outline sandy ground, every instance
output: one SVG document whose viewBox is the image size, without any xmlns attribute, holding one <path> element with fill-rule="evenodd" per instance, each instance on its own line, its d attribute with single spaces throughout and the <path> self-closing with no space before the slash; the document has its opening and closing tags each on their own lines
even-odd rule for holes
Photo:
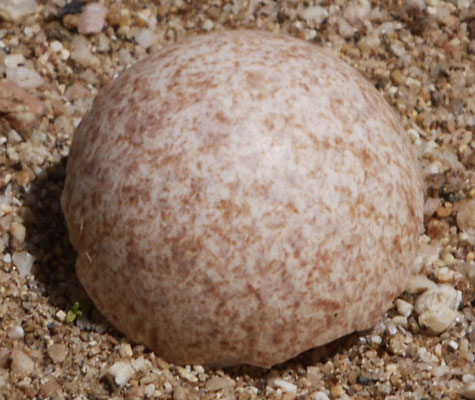
<svg viewBox="0 0 475 400">
<path fill-rule="evenodd" d="M 1 0 L 0 9 L 0 229 L 0 399 L 147 399 L 352 399 L 475 399 L 475 317 L 473 312 L 475 277 L 475 137 L 475 10 L 470 0 L 346 1 L 182 1 L 100 1 L 101 7 L 86 8 L 84 3 L 59 0 Z M 418 153 L 426 188 L 425 233 L 420 242 L 421 273 L 372 330 L 351 335 L 268 370 L 244 366 L 222 370 L 199 366 L 175 366 L 120 335 L 95 309 L 74 275 L 75 255 L 69 243 L 59 201 L 65 175 L 65 166 L 74 130 L 100 88 L 116 74 L 135 61 L 187 35 L 242 27 L 286 33 L 325 47 L 355 67 L 375 85 L 400 116 Z"/>
</svg>

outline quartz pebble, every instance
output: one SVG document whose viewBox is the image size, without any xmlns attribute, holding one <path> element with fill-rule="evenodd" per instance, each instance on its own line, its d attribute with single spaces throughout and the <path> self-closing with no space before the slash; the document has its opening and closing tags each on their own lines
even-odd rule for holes
<svg viewBox="0 0 475 400">
<path fill-rule="evenodd" d="M 457 308 L 459 307 L 462 297 L 461 292 L 448 285 L 441 285 L 436 288 L 428 290 L 419 296 L 415 305 L 415 309 L 419 315 L 418 320 L 421 326 L 428 328 L 431 333 L 437 334 L 442 332 L 452 326 L 457 315 Z"/>
<path fill-rule="evenodd" d="M 30 357 L 20 350 L 14 349 L 11 353 L 10 358 L 11 356 L 11 364 L 10 366 L 12 373 L 16 373 L 20 376 L 25 376 L 30 375 L 33 371 L 35 365 L 33 361 Z"/>
<path fill-rule="evenodd" d="M 64 361 L 67 355 L 67 349 L 65 345 L 61 343 L 56 343 L 58 344 L 52 344 L 52 345 L 48 347 L 48 354 L 53 362 L 56 364 L 56 363 L 60 363 Z"/>
<path fill-rule="evenodd" d="M 24 277 L 29 274 L 30 274 L 35 260 L 34 256 L 29 253 L 26 251 L 23 251 L 15 253 L 12 256 L 12 260 L 21 276 Z"/>
<path fill-rule="evenodd" d="M 78 20 L 78 32 L 82 34 L 88 34 L 97 33 L 101 32 L 104 26 L 105 21 L 105 17 L 107 13 L 107 9 L 102 5 L 98 3 L 89 3 L 85 7 Z"/>
<path fill-rule="evenodd" d="M 473 381 L 468 383 L 462 388 L 461 393 L 461 395 L 465 398 L 469 400 L 475 400 L 475 381 Z"/>
<path fill-rule="evenodd" d="M 134 374 L 135 372 L 130 362 L 122 361 L 117 361 L 112 365 L 108 368 L 107 373 L 113 380 L 116 385 L 120 387 L 124 386 L 128 381 Z"/>
<path fill-rule="evenodd" d="M 206 383 L 206 388 L 211 391 L 216 391 L 235 387 L 237 383 L 233 380 L 227 377 L 213 376 L 215 377 L 210 378 Z"/>
<path fill-rule="evenodd" d="M 294 384 L 285 380 L 280 378 L 276 378 L 274 381 L 274 385 L 279 388 L 286 392 L 292 393 L 296 393 L 297 391 L 297 386 Z"/>
<path fill-rule="evenodd" d="M 13 329 L 12 327 L 8 333 L 8 337 L 12 338 L 13 339 L 22 339 L 24 336 L 24 331 L 22 327 L 20 326 L 14 326 Z"/>
<path fill-rule="evenodd" d="M 37 2 L 34 0 L 2 0 L 0 3 L 0 11 L 3 16 L 12 21 L 17 22 L 21 21 L 25 17 L 32 14 L 36 11 L 37 7 Z"/>
<path fill-rule="evenodd" d="M 37 72 L 30 68 L 21 66 L 11 68 L 7 68 L 6 73 L 6 78 L 19 86 L 24 89 L 34 89 L 44 84 L 44 80 Z"/>
</svg>

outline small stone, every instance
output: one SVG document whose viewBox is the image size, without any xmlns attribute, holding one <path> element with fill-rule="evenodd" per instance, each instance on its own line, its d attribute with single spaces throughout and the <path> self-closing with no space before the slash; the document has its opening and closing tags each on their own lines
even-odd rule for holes
<svg viewBox="0 0 475 400">
<path fill-rule="evenodd" d="M 41 385 L 40 390 L 40 395 L 45 398 L 56 398 L 61 396 L 62 392 L 62 388 L 53 377 L 50 377 L 45 383 Z"/>
<path fill-rule="evenodd" d="M 294 384 L 285 380 L 280 378 L 276 378 L 274 381 L 274 385 L 279 388 L 286 392 L 293 393 L 297 393 L 297 386 Z"/>
<path fill-rule="evenodd" d="M 196 376 L 186 369 L 182 367 L 177 367 L 178 373 L 184 378 L 190 382 L 194 383 L 198 381 L 198 379 Z"/>
<path fill-rule="evenodd" d="M 57 311 L 55 315 L 58 320 L 62 322 L 64 322 L 66 320 L 67 314 L 62 310 L 58 310 L 60 311 Z"/>
<path fill-rule="evenodd" d="M 80 15 L 78 19 L 78 32 L 82 34 L 86 34 L 97 33 L 101 32 L 104 26 L 107 9 L 102 5 L 98 3 L 89 3 L 84 9 Z"/>
<path fill-rule="evenodd" d="M 475 198 L 470 200 L 459 204 L 456 219 L 458 227 L 462 230 L 467 232 L 475 230 Z"/>
<path fill-rule="evenodd" d="M 29 136 L 32 129 L 38 126 L 41 118 L 45 111 L 44 107 L 40 100 L 15 83 L 3 78 L 0 82 L 0 116 L 6 120 L 10 126 L 23 136 Z"/>
<path fill-rule="evenodd" d="M 335 398 L 339 397 L 345 394 L 346 394 L 344 389 L 341 384 L 337 384 L 331 388 L 331 395 Z"/>
<path fill-rule="evenodd" d="M 23 352 L 16 349 L 11 352 L 10 358 L 11 356 L 11 363 L 10 367 L 12 373 L 18 374 L 20 376 L 28 376 L 33 372 L 34 368 L 34 363 L 32 359 Z"/>
<path fill-rule="evenodd" d="M 123 343 L 120 345 L 119 352 L 120 356 L 123 358 L 127 357 L 131 357 L 133 354 L 133 352 L 130 344 L 128 343 Z"/>
<path fill-rule="evenodd" d="M 396 302 L 396 306 L 399 313 L 400 314 L 405 317 L 409 317 L 411 314 L 413 309 L 413 305 L 401 299 L 397 299 Z"/>
<path fill-rule="evenodd" d="M 213 376 L 206 382 L 205 386 L 207 390 L 212 391 L 217 391 L 221 390 L 235 387 L 236 383 L 235 381 L 227 377 Z"/>
<path fill-rule="evenodd" d="M 399 86 L 400 85 L 404 82 L 404 77 L 402 72 L 398 69 L 394 70 L 393 70 L 390 75 L 391 80 L 393 83 L 394 84 Z"/>
<path fill-rule="evenodd" d="M 205 19 L 202 24 L 203 31 L 204 30 L 208 32 L 212 30 L 214 26 L 214 22 L 209 19 Z"/>
<path fill-rule="evenodd" d="M 407 291 L 410 293 L 416 293 L 421 292 L 428 289 L 433 289 L 437 288 L 437 284 L 425 276 L 423 275 L 416 275 L 411 277 L 406 288 L 406 292 Z"/>
<path fill-rule="evenodd" d="M 48 347 L 48 354 L 51 359 L 55 364 L 60 363 L 66 359 L 67 353 L 67 349 L 65 345 L 61 343 L 57 343 L 52 345 Z"/>
<path fill-rule="evenodd" d="M 108 369 L 107 373 L 113 380 L 116 385 L 120 387 L 126 384 L 129 379 L 133 376 L 135 372 L 133 368 L 129 362 L 121 361 L 117 361 Z"/>
<path fill-rule="evenodd" d="M 25 89 L 32 89 L 36 88 L 40 86 L 44 83 L 44 79 L 35 71 L 27 67 L 22 66 L 18 66 L 13 68 L 6 68 L 6 78 L 11 81 L 15 83 L 19 86 Z"/>
<path fill-rule="evenodd" d="M 431 333 L 438 334 L 451 327 L 455 321 L 457 314 L 457 309 L 461 303 L 462 297 L 461 292 L 456 290 L 452 287 L 447 285 L 441 285 L 436 288 L 429 290 L 418 297 L 415 306 L 415 310 L 418 312 L 419 316 L 418 320 L 420 325 L 426 327 Z"/>
<path fill-rule="evenodd" d="M 319 391 L 317 392 L 313 392 L 313 393 L 309 395 L 309 399 L 312 400 L 330 400 L 328 396 L 325 392 Z"/>
<path fill-rule="evenodd" d="M 0 3 L 0 17 L 4 18 L 10 21 L 16 22 L 20 21 L 24 18 L 29 15 L 34 14 L 37 9 L 37 4 L 35 0 L 2 0 Z"/>
<path fill-rule="evenodd" d="M 7 68 L 15 68 L 20 65 L 24 63 L 25 59 L 22 53 L 15 53 L 14 54 L 10 54 L 4 57 L 4 63 Z"/>
<path fill-rule="evenodd" d="M 11 239 L 15 242 L 18 247 L 22 246 L 25 240 L 26 234 L 26 229 L 24 225 L 17 221 L 13 221 L 10 227 L 10 231 Z"/>
<path fill-rule="evenodd" d="M 154 44 L 156 40 L 156 36 L 154 32 L 151 30 L 147 28 L 141 28 L 135 36 L 135 40 L 139 46 L 144 48 L 148 48 Z"/>
<path fill-rule="evenodd" d="M 96 60 L 89 48 L 89 42 L 82 36 L 77 35 L 73 38 L 72 43 L 72 47 L 71 58 L 75 61 L 84 66 L 90 66 L 96 63 Z"/>
<path fill-rule="evenodd" d="M 20 326 L 14 326 L 13 329 L 12 327 L 8 333 L 8 337 L 14 339 L 22 339 L 24 336 L 24 331 L 22 327 Z"/>
<path fill-rule="evenodd" d="M 462 388 L 461 393 L 461 395 L 465 398 L 469 400 L 475 400 L 475 381 L 473 381 L 468 383 Z"/>
<path fill-rule="evenodd" d="M 21 251 L 23 252 L 14 253 L 12 256 L 12 260 L 21 276 L 24 277 L 29 274 L 31 273 L 32 268 L 34 264 L 35 258 L 31 254 L 26 251 Z"/>
</svg>

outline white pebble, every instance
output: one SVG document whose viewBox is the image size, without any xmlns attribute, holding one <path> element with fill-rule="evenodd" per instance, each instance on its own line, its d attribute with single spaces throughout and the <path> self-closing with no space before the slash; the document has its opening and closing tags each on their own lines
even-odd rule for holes
<svg viewBox="0 0 475 400">
<path fill-rule="evenodd" d="M 451 339 L 448 343 L 449 347 L 453 349 L 453 350 L 457 350 L 458 348 L 458 343 L 456 341 L 452 340 Z"/>
<path fill-rule="evenodd" d="M 78 24 L 78 32 L 82 34 L 98 33 L 102 31 L 103 27 L 104 27 L 105 17 L 107 13 L 107 9 L 102 5 L 98 3 L 89 3 L 79 17 Z"/>
<path fill-rule="evenodd" d="M 50 44 L 50 48 L 56 53 L 62 50 L 63 48 L 63 47 L 62 43 L 56 40 L 53 40 Z"/>
<path fill-rule="evenodd" d="M 145 395 L 148 397 L 152 397 L 154 395 L 156 388 L 154 384 L 150 384 L 145 387 Z"/>
<path fill-rule="evenodd" d="M 20 65 L 24 63 L 25 59 L 22 53 L 14 53 L 14 54 L 10 54 L 5 56 L 4 61 L 4 63 L 7 68 L 15 68 Z"/>
<path fill-rule="evenodd" d="M 475 400 L 475 381 L 474 381 L 465 385 L 461 391 L 461 395 L 467 399 L 471 400 Z"/>
<path fill-rule="evenodd" d="M 433 333 L 437 334 L 442 332 L 452 326 L 455 321 L 457 314 L 457 309 L 461 303 L 462 297 L 461 292 L 456 290 L 452 287 L 447 285 L 441 285 L 436 288 L 429 290 L 419 296 L 415 304 L 415 308 L 419 315 L 419 324 L 428 328 Z"/>
<path fill-rule="evenodd" d="M 210 31 L 213 29 L 214 25 L 213 21 L 212 21 L 209 19 L 205 19 L 202 24 L 202 27 L 204 30 L 209 32 Z"/>
<path fill-rule="evenodd" d="M 12 327 L 8 333 L 8 337 L 14 339 L 22 339 L 24 336 L 24 331 L 22 327 L 20 326 L 14 326 L 13 329 Z"/>
<path fill-rule="evenodd" d="M 309 397 L 310 400 L 330 400 L 328 396 L 325 392 L 319 391 L 317 392 L 312 393 Z"/>
<path fill-rule="evenodd" d="M 324 19 L 328 17 L 328 11 L 324 8 L 320 6 L 311 6 L 313 7 L 308 7 L 303 10 L 300 14 L 300 16 L 308 21 L 311 21 L 317 24 L 317 25 L 321 23 Z"/>
<path fill-rule="evenodd" d="M 43 78 L 35 71 L 29 68 L 22 66 L 16 66 L 18 67 L 9 68 L 7 67 L 6 73 L 7 79 L 14 82 L 19 86 L 25 89 L 33 89 L 41 86 L 44 82 Z"/>
<path fill-rule="evenodd" d="M 416 293 L 429 289 L 433 289 L 437 288 L 437 284 L 425 276 L 423 275 L 416 275 L 411 277 L 406 288 L 406 292 L 407 291 L 410 293 Z"/>
<path fill-rule="evenodd" d="M 0 3 L 0 11 L 5 18 L 14 21 L 19 21 L 28 15 L 35 13 L 37 8 L 37 4 L 35 0 L 2 0 Z"/>
<path fill-rule="evenodd" d="M 396 306 L 399 313 L 401 315 L 405 317 L 409 317 L 411 314 L 413 309 L 413 305 L 401 299 L 397 299 L 396 302 Z"/>
<path fill-rule="evenodd" d="M 35 260 L 34 256 L 25 251 L 21 251 L 23 252 L 14 253 L 12 256 L 12 260 L 21 276 L 24 277 L 29 274 L 30 274 L 32 268 Z"/>
<path fill-rule="evenodd" d="M 89 42 L 84 37 L 80 36 L 75 36 L 72 41 L 72 51 L 70 55 L 73 60 L 79 63 L 84 66 L 89 66 L 95 63 L 95 59 L 89 48 Z"/>
<path fill-rule="evenodd" d="M 66 320 L 67 314 L 62 310 L 58 310 L 60 311 L 57 311 L 55 315 L 58 320 L 62 322 L 64 322 Z"/>
<path fill-rule="evenodd" d="M 122 361 L 118 361 L 109 368 L 107 372 L 113 379 L 116 385 L 120 387 L 127 383 L 128 380 L 133 376 L 135 372 L 130 363 Z"/>
<path fill-rule="evenodd" d="M 371 343 L 376 344 L 380 344 L 382 343 L 382 339 L 381 336 L 377 335 L 372 335 L 370 338 Z"/>
<path fill-rule="evenodd" d="M 198 379 L 196 376 L 186 369 L 181 367 L 177 367 L 178 373 L 184 378 L 190 382 L 194 383 L 198 381 Z"/>
<path fill-rule="evenodd" d="M 156 36 L 153 31 L 147 28 L 141 28 L 135 36 L 135 40 L 139 46 L 144 48 L 148 48 L 154 44 L 156 40 Z"/>
<path fill-rule="evenodd" d="M 279 388 L 280 388 L 286 392 L 293 393 L 297 393 L 297 387 L 296 385 L 285 380 L 280 378 L 276 378 L 274 381 L 274 385 Z"/>
</svg>

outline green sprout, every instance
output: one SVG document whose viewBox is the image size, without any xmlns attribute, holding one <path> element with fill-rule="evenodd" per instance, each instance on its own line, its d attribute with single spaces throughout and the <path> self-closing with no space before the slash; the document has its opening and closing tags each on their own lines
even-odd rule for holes
<svg viewBox="0 0 475 400">
<path fill-rule="evenodd" d="M 71 324 L 77 319 L 77 317 L 84 315 L 87 311 L 87 307 L 85 303 L 80 301 L 76 301 L 73 305 L 71 309 L 67 312 L 66 321 L 66 323 Z"/>
</svg>

